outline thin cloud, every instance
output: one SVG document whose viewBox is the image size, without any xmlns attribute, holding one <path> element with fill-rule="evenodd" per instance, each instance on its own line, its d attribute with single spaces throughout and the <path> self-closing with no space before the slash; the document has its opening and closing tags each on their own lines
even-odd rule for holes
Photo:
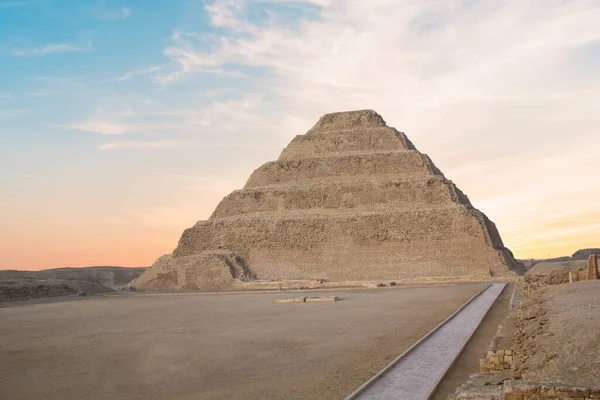
<svg viewBox="0 0 600 400">
<path fill-rule="evenodd" d="M 133 141 L 113 142 L 104 144 L 98 147 L 99 150 L 104 151 L 111 150 L 134 149 L 161 149 L 168 148 L 185 147 L 190 146 L 190 144 L 182 141 L 170 140 L 168 141 Z"/>
<path fill-rule="evenodd" d="M 142 130 L 149 130 L 161 128 L 161 125 L 150 126 L 138 122 L 133 118 L 137 116 L 133 109 L 129 108 L 113 111 L 107 111 L 99 109 L 89 118 L 82 121 L 78 121 L 64 124 L 54 125 L 53 126 L 71 130 L 76 130 L 103 134 L 104 135 L 115 135 Z"/>
<path fill-rule="evenodd" d="M 159 70 L 160 70 L 160 66 L 154 66 L 148 68 L 130 71 L 121 76 L 117 78 L 116 77 L 116 81 L 120 82 L 128 80 L 136 76 L 141 76 L 150 74 Z"/>
<path fill-rule="evenodd" d="M 65 43 L 51 44 L 46 45 L 40 48 L 24 49 L 19 49 L 12 51 L 12 55 L 23 56 L 46 55 L 50 54 L 59 53 L 77 52 L 75 53 L 84 52 L 88 52 L 94 49 L 91 42 L 89 40 L 85 46 L 83 46 Z"/>
<path fill-rule="evenodd" d="M 123 123 L 100 119 L 93 118 L 85 121 L 62 125 L 54 125 L 54 126 L 71 130 L 75 130 L 98 133 L 105 135 L 116 135 L 121 134 L 135 130 L 135 127 Z"/>
<path fill-rule="evenodd" d="M 49 91 L 38 91 L 36 92 L 30 92 L 26 93 L 27 96 L 38 97 L 45 97 L 54 95 L 57 92 Z"/>
<path fill-rule="evenodd" d="M 131 16 L 133 13 L 131 9 L 126 7 L 116 10 L 104 11 L 100 14 L 100 18 L 107 21 L 124 20 Z"/>
</svg>

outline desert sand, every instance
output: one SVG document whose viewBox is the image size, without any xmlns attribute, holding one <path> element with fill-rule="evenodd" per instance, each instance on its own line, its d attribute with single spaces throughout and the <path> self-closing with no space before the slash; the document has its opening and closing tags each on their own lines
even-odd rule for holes
<svg viewBox="0 0 600 400">
<path fill-rule="evenodd" d="M 335 399 L 342 399 L 449 315 L 484 286 L 481 282 L 423 288 L 391 288 L 367 290 L 328 291 L 327 295 L 339 296 L 340 301 L 329 303 L 275 304 L 275 298 L 299 296 L 302 292 L 262 294 L 138 294 L 4 308 L 0 308 L 0 374 L 2 378 L 0 398 L 15 399 Z"/>
<path fill-rule="evenodd" d="M 566 383 L 579 385 L 600 387 L 600 348 L 597 343 L 600 330 L 600 280 L 594 280 L 567 284 L 547 286 L 529 295 L 528 299 L 523 303 L 515 337 L 516 371 L 526 380 L 532 381 Z"/>
</svg>

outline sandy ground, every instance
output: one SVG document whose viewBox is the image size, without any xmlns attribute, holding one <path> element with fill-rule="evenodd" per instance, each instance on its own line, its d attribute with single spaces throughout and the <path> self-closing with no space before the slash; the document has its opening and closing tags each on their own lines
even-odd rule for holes
<svg viewBox="0 0 600 400">
<path fill-rule="evenodd" d="M 138 295 L 0 308 L 0 398 L 15 399 L 342 399 L 445 318 L 486 284 L 473 283 L 429 288 L 336 291 L 326 293 L 339 296 L 342 301 L 331 303 L 274 304 L 274 298 L 291 297 L 296 294 Z"/>
<path fill-rule="evenodd" d="M 105 293 L 114 293 L 113 289 L 96 283 L 90 282 L 70 280 L 21 280 L 7 281 L 0 281 L 0 303 L 46 298 L 51 298 L 76 295 L 83 292 L 87 295 L 93 295 Z"/>
<path fill-rule="evenodd" d="M 89 295 L 95 295 L 103 293 L 110 293 L 144 273 L 145 267 L 95 267 L 67 268 L 52 269 L 37 271 L 0 270 L 0 307 L 4 302 L 26 301 L 34 299 L 52 298 L 82 294 Z"/>
<path fill-rule="evenodd" d="M 502 293 L 495 302 L 467 345 L 452 367 L 441 382 L 431 398 L 431 400 L 446 400 L 449 394 L 454 393 L 457 387 L 467 381 L 471 373 L 479 373 L 479 360 L 486 356 L 488 347 L 497 332 L 499 325 L 504 323 L 509 311 L 509 305 L 514 286 L 514 284 L 508 284 Z"/>
<path fill-rule="evenodd" d="M 517 325 L 517 332 L 514 339 L 516 372 L 522 375 L 523 379 L 531 381 L 564 383 L 600 387 L 600 348 L 599 344 L 600 320 L 600 280 L 548 286 L 531 294 L 522 304 Z"/>
</svg>

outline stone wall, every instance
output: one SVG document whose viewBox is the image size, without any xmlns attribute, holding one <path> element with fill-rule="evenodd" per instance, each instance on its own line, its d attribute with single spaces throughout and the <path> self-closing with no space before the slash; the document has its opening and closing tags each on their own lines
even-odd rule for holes
<svg viewBox="0 0 600 400">
<path fill-rule="evenodd" d="M 225 218 L 199 222 L 195 227 L 185 231 L 175 252 L 174 257 L 186 256 L 216 248 L 225 247 L 242 256 L 259 279 L 294 279 L 305 278 L 335 280 L 401 279 L 415 277 L 472 276 L 479 279 L 490 279 L 490 269 L 505 264 L 504 255 L 486 243 L 488 239 L 477 218 L 469 218 L 473 211 L 460 207 L 446 207 L 438 209 L 419 211 L 405 211 L 352 214 L 305 213 L 270 216 L 268 214 Z"/>
<path fill-rule="evenodd" d="M 512 347 L 508 348 L 502 348 L 501 342 L 503 338 L 502 330 L 504 326 L 500 325 L 496 334 L 489 345 L 486 357 L 480 360 L 480 372 L 483 374 L 502 374 L 510 372 L 513 368 L 513 351 Z"/>
<path fill-rule="evenodd" d="M 318 185 L 283 187 L 271 187 L 254 189 L 236 190 L 222 200 L 211 217 L 211 219 L 261 212 L 283 212 L 309 210 L 336 211 L 340 212 L 344 210 L 354 212 L 396 209 L 401 210 L 424 210 L 442 207 L 455 203 L 470 205 L 468 198 L 461 193 L 453 183 L 441 177 L 436 176 L 425 179 L 403 179 L 396 177 L 374 181 L 364 180 L 331 183 L 330 185 Z"/>
<path fill-rule="evenodd" d="M 354 179 L 358 177 L 365 180 L 376 175 L 392 175 L 398 177 L 421 177 L 425 179 L 433 175 L 439 175 L 428 158 L 416 151 L 401 151 L 391 152 L 371 153 L 307 158 L 303 159 L 283 160 L 272 161 L 264 164 L 252 173 L 245 186 L 246 189 L 261 187 L 280 186 L 295 186 L 302 184 L 320 183 L 323 178 L 335 178 L 336 182 Z"/>
<path fill-rule="evenodd" d="M 417 150 L 403 133 L 399 132 L 392 128 L 383 126 L 374 128 L 337 131 L 335 135 L 330 135 L 317 132 L 310 134 L 296 136 L 284 150 L 278 160 L 311 158 L 315 157 L 333 155 L 396 150 Z"/>
<path fill-rule="evenodd" d="M 552 383 L 525 382 L 508 380 L 504 382 L 504 400 L 534 400 L 553 399 L 558 400 L 593 399 L 600 399 L 600 388 L 593 388 Z"/>
<path fill-rule="evenodd" d="M 569 283 L 572 283 L 587 280 L 588 276 L 588 271 L 577 271 L 575 272 L 569 272 Z"/>
</svg>

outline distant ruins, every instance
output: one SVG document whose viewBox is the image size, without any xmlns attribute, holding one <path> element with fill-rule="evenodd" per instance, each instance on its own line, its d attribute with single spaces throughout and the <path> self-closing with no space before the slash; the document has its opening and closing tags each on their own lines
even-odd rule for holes
<svg viewBox="0 0 600 400">
<path fill-rule="evenodd" d="M 306 134 L 295 137 L 276 160 L 263 165 L 252 173 L 243 189 L 235 191 L 223 199 L 207 221 L 200 221 L 184 232 L 174 253 L 161 258 L 131 285 L 138 290 L 195 290 L 243 287 L 247 282 L 292 280 L 349 281 L 395 281 L 512 279 L 525 270 L 504 245 L 494 224 L 482 213 L 473 207 L 468 199 L 433 163 L 427 155 L 420 153 L 404 134 L 386 125 L 382 117 L 372 110 L 325 114 Z"/>
<path fill-rule="evenodd" d="M 587 279 L 590 280 L 595 280 L 599 279 L 598 263 L 596 254 L 593 254 L 589 256 L 588 261 L 588 270 Z"/>
</svg>

